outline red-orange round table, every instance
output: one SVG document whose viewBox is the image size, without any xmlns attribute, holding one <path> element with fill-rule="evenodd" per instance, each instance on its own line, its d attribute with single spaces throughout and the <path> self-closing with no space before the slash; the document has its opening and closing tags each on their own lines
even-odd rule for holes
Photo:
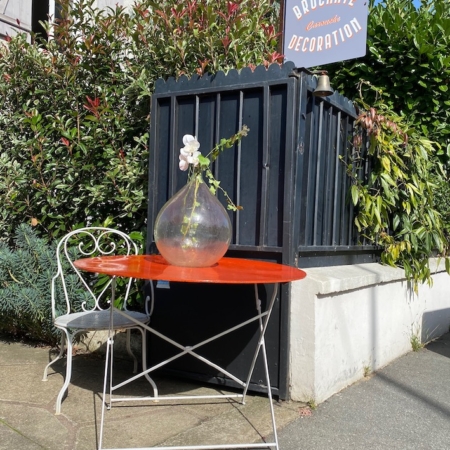
<svg viewBox="0 0 450 450">
<path fill-rule="evenodd" d="M 274 441 L 261 443 L 246 443 L 188 446 L 190 447 L 145 447 L 163 450 L 179 450 L 184 449 L 193 450 L 235 448 L 272 448 L 279 450 L 268 365 L 264 336 L 277 294 L 279 284 L 302 279 L 306 276 L 305 272 L 294 267 L 263 261 L 234 258 L 223 258 L 212 267 L 198 268 L 181 267 L 170 265 L 160 255 L 136 255 L 132 256 L 106 256 L 80 259 L 74 262 L 75 268 L 86 271 L 105 274 L 115 277 L 129 277 L 141 279 L 175 282 L 240 284 L 255 284 L 256 315 L 250 319 L 194 345 L 186 346 L 174 341 L 149 325 L 134 321 L 138 325 L 181 350 L 178 354 L 149 368 L 144 364 L 143 372 L 113 387 L 112 380 L 113 314 L 111 313 L 110 331 L 107 346 L 102 413 L 99 443 L 99 449 L 102 449 L 106 392 L 109 379 L 109 406 L 115 401 L 137 400 L 133 398 L 125 398 L 113 399 L 113 391 L 159 368 L 184 355 L 188 354 L 221 372 L 243 387 L 243 394 L 224 394 L 200 396 L 204 399 L 229 398 L 239 398 L 243 404 L 260 349 L 264 365 L 273 431 Z M 246 380 L 241 380 L 223 368 L 197 353 L 196 349 L 206 344 L 253 322 L 259 320 L 259 338 Z M 261 311 L 261 302 L 258 298 L 257 284 L 274 283 L 273 293 L 265 311 Z M 160 396 L 154 387 L 154 397 L 140 397 L 138 400 L 191 400 L 190 396 Z M 135 320 L 123 311 L 111 308 L 130 319 Z"/>
<path fill-rule="evenodd" d="M 137 256 L 108 256 L 80 259 L 75 262 L 76 267 L 86 271 L 124 277 L 127 277 L 175 282 L 217 283 L 238 284 L 283 283 L 302 279 L 306 276 L 305 272 L 293 267 L 270 262 L 235 258 L 222 258 L 218 263 L 211 267 L 199 268 L 182 267 L 170 265 L 160 255 L 139 255 Z"/>
</svg>

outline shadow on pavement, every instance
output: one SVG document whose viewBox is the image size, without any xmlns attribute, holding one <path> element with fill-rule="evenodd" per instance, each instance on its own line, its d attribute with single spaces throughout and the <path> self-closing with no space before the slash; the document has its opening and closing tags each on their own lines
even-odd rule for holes
<svg viewBox="0 0 450 450">
<path fill-rule="evenodd" d="M 437 353 L 445 357 L 450 358 L 450 333 L 448 333 L 433 342 L 432 342 L 426 346 L 427 350 Z M 449 369 L 450 371 L 450 366 Z"/>
</svg>

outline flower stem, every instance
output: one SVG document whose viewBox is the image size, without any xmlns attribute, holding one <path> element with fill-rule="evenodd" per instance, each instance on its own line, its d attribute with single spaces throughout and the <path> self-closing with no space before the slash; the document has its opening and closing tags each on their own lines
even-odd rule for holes
<svg viewBox="0 0 450 450">
<path fill-rule="evenodd" d="M 191 228 L 193 216 L 197 206 L 197 197 L 199 186 L 203 182 L 200 173 L 194 177 L 191 183 L 194 184 L 194 190 L 192 207 L 189 216 L 184 215 L 181 231 L 185 238 Z M 191 186 L 190 186 L 186 195 L 185 201 L 188 196 L 191 189 Z"/>
</svg>

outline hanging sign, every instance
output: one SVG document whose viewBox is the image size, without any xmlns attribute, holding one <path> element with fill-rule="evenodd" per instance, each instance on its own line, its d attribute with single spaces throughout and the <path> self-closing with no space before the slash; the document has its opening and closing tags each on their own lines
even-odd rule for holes
<svg viewBox="0 0 450 450">
<path fill-rule="evenodd" d="M 311 67 L 354 58 L 364 56 L 366 52 L 368 0 L 285 0 L 284 54 L 286 59 L 294 62 L 297 67 Z"/>
</svg>

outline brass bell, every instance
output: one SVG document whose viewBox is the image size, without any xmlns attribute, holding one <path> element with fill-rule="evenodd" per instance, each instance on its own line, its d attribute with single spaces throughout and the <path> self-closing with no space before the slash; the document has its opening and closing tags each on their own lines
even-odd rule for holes
<svg viewBox="0 0 450 450">
<path fill-rule="evenodd" d="M 329 76 L 325 73 L 323 73 L 318 77 L 318 81 L 317 86 L 313 92 L 313 96 L 324 97 L 331 95 L 335 92 L 334 91 L 331 87 L 330 84 Z"/>
</svg>

